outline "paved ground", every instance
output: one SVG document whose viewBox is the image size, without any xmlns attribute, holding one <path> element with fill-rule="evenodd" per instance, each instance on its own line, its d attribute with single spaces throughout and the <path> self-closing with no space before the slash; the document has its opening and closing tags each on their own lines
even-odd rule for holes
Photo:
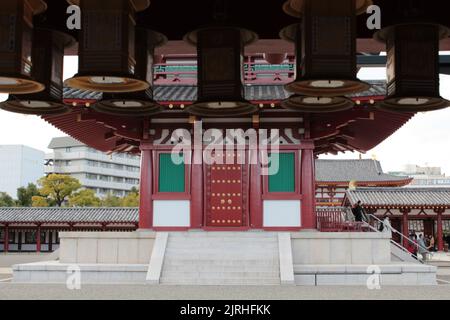
<svg viewBox="0 0 450 320">
<path fill-rule="evenodd" d="M 39 254 L 35 253 L 10 253 L 8 254 L 0 253 L 0 268 L 10 268 L 12 265 L 17 264 L 29 263 L 43 261 L 53 260 L 54 254 L 44 253 Z"/>
<path fill-rule="evenodd" d="M 379 290 L 370 290 L 360 287 L 253 287 L 249 286 L 245 287 L 227 286 L 223 287 L 211 286 L 202 287 L 194 286 L 158 286 L 136 285 L 112 285 L 82 286 L 81 290 L 71 291 L 60 285 L 39 285 L 4 283 L 0 283 L 0 300 L 9 299 L 37 299 L 84 299 L 89 300 L 112 299 L 127 299 L 184 300 L 293 300 L 326 300 L 330 299 L 345 300 L 374 299 L 403 300 L 429 299 L 433 300 L 450 299 L 450 285 L 445 285 L 422 287 L 386 287 Z"/>
</svg>

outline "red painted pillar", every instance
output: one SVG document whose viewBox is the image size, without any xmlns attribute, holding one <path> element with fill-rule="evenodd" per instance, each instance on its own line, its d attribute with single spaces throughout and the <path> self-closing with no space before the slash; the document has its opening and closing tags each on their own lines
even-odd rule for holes
<svg viewBox="0 0 450 320">
<path fill-rule="evenodd" d="M 444 250 L 443 231 L 442 211 L 440 210 L 438 211 L 437 212 L 437 245 L 438 251 L 442 251 Z"/>
<path fill-rule="evenodd" d="M 258 153 L 259 155 L 258 145 L 255 146 L 250 146 L 250 160 L 249 158 L 250 166 L 250 192 L 249 196 L 250 204 L 250 228 L 263 228 L 262 197 L 261 199 L 262 193 L 261 170 Z"/>
<path fill-rule="evenodd" d="M 7 225 L 5 225 L 4 230 L 4 251 L 6 254 L 9 250 L 9 226 Z"/>
<path fill-rule="evenodd" d="M 36 235 L 36 252 L 40 253 L 41 251 L 41 229 L 40 225 L 37 226 Z"/>
<path fill-rule="evenodd" d="M 406 238 L 403 238 L 403 246 L 405 247 L 407 247 L 411 244 L 407 241 L 406 237 L 407 239 L 409 236 L 409 227 L 408 216 L 409 210 L 400 210 L 401 213 L 402 211 L 402 233 Z"/>
<path fill-rule="evenodd" d="M 190 187 L 191 196 L 190 205 L 191 228 L 202 228 L 203 224 L 203 188 L 204 184 L 203 179 L 203 155 L 202 144 L 201 142 L 198 144 L 194 144 L 193 154 L 192 155 Z"/>
<path fill-rule="evenodd" d="M 141 161 L 140 184 L 140 194 L 139 217 L 139 229 L 151 229 L 153 225 L 153 212 L 152 193 L 153 181 L 152 176 L 153 176 L 152 151 L 152 144 L 148 141 L 142 141 L 140 146 L 141 152 Z"/>
<path fill-rule="evenodd" d="M 301 171 L 300 180 L 302 199 L 301 209 L 302 227 L 304 229 L 316 229 L 317 227 L 315 207 L 315 167 L 314 148 L 314 144 L 313 140 L 303 140 L 301 143 L 302 148 L 301 153 Z"/>
</svg>

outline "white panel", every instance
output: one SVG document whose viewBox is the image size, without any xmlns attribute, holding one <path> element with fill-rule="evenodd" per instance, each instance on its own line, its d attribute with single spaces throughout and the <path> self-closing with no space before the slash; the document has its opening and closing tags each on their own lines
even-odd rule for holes
<svg viewBox="0 0 450 320">
<path fill-rule="evenodd" d="M 186 200 L 157 200 L 153 202 L 153 225 L 156 227 L 190 227 L 190 201 Z"/>
<path fill-rule="evenodd" d="M 268 200 L 264 202 L 264 210 L 263 221 L 264 227 L 301 227 L 301 201 L 297 200 Z"/>
</svg>

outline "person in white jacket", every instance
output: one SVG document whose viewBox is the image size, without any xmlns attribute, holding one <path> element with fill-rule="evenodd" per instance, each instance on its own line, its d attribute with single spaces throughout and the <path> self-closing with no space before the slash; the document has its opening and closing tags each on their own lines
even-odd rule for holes
<svg viewBox="0 0 450 320">
<path fill-rule="evenodd" d="M 392 238 L 392 227 L 390 222 L 389 217 L 388 218 L 387 215 L 383 221 L 383 228 L 382 232 L 385 233 L 389 233 L 391 238 Z"/>
</svg>

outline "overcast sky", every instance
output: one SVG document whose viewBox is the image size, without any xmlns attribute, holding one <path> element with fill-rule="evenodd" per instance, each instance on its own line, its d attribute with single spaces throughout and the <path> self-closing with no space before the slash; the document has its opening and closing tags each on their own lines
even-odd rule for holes
<svg viewBox="0 0 450 320">
<path fill-rule="evenodd" d="M 374 155 L 380 160 L 385 171 L 391 171 L 400 170 L 406 164 L 441 166 L 446 174 L 450 175 L 450 107 L 444 110 L 427 113 L 418 114 L 389 138 L 374 149 L 366 153 L 362 158 L 370 158 Z M 63 133 L 36 116 L 28 116 L 11 113 L 0 110 L 0 144 L 22 144 L 48 152 L 47 147 L 52 137 L 63 136 Z M 385 68 L 365 68 L 360 71 L 359 77 L 363 80 L 385 79 Z M 65 60 L 64 78 L 70 77 L 77 72 L 77 57 L 70 57 Z M 450 76 L 441 75 L 441 94 L 445 99 L 450 99 Z M 359 158 L 359 153 L 346 153 L 335 156 L 324 156 L 320 158 L 335 159 L 355 159 Z M 4 101 L 8 96 L 0 94 L 0 101 Z"/>
</svg>

